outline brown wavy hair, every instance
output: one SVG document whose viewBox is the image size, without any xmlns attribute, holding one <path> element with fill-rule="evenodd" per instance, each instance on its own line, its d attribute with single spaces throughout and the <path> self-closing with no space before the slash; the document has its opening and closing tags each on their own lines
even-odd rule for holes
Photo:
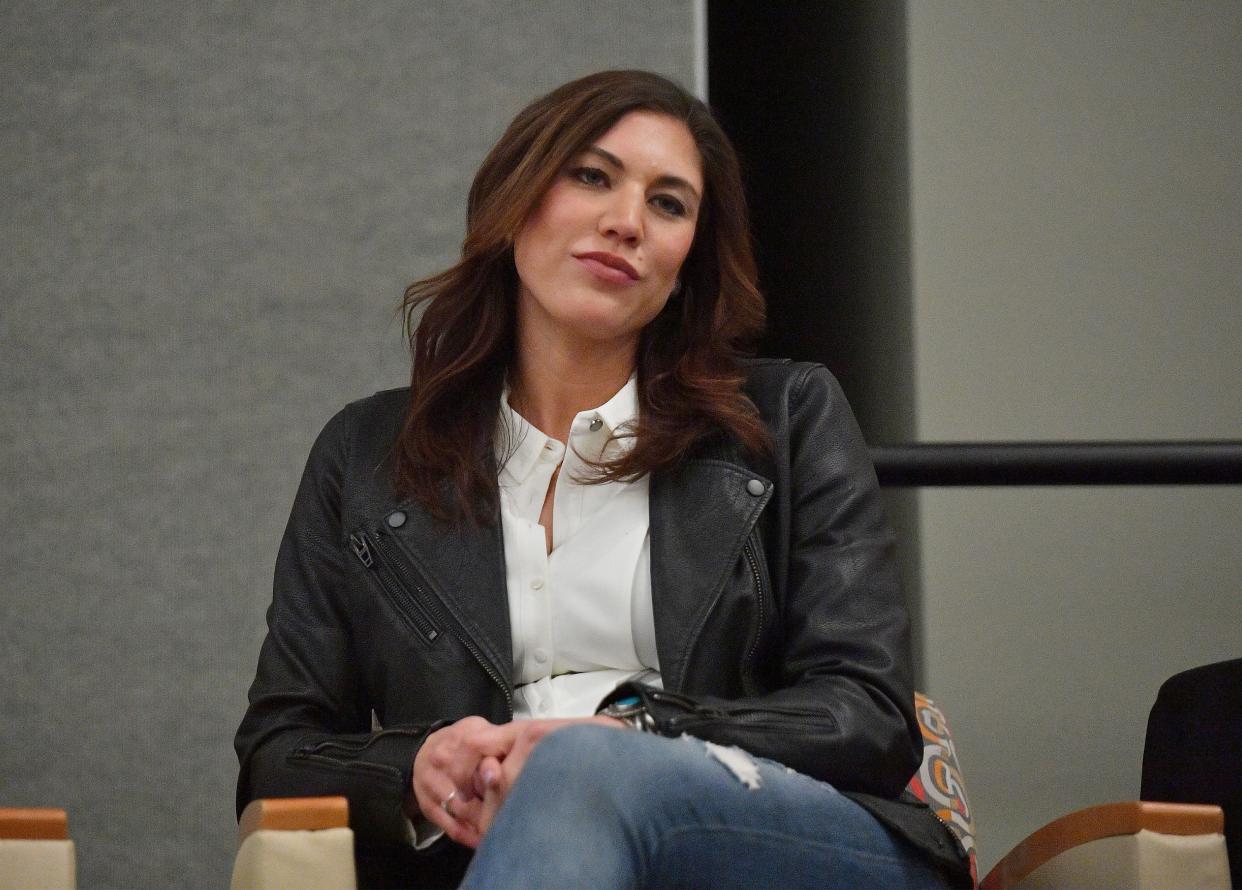
<svg viewBox="0 0 1242 890">
<path fill-rule="evenodd" d="M 704 193 L 693 243 L 681 270 L 682 290 L 641 333 L 637 359 L 639 411 L 634 447 L 616 459 L 597 465 L 591 482 L 624 481 L 676 465 L 699 443 L 723 432 L 754 454 L 768 451 L 770 440 L 753 404 L 741 391 L 744 375 L 739 364 L 764 326 L 764 302 L 757 285 L 744 191 L 735 151 L 705 104 L 665 77 L 642 71 L 607 71 L 575 80 L 534 101 L 520 112 L 480 166 L 469 193 L 466 232 L 460 261 L 446 271 L 410 285 L 401 304 L 412 355 L 410 400 L 392 458 L 396 490 L 419 501 L 438 517 L 484 522 L 496 516 L 498 494 L 493 445 L 504 378 L 514 358 L 517 279 L 513 254 L 513 241 L 555 179 L 570 161 L 630 111 L 651 111 L 683 122 L 694 139 L 703 165 Z"/>
</svg>

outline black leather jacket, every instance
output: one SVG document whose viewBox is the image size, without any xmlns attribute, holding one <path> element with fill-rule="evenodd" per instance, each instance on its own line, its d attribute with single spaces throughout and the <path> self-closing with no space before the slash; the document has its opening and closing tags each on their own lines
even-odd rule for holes
<svg viewBox="0 0 1242 890">
<path fill-rule="evenodd" d="M 650 488 L 651 579 L 657 646 L 665 690 L 640 689 L 661 733 L 693 735 L 773 759 L 844 790 L 895 799 L 919 764 L 923 743 L 913 713 L 907 621 L 874 472 L 853 416 L 834 378 L 821 366 L 759 359 L 750 365 L 746 390 L 770 428 L 773 456 L 756 463 L 725 441 L 705 445 L 673 471 L 654 475 Z M 351 404 L 330 421 L 313 447 L 278 556 L 273 603 L 247 712 L 235 740 L 241 764 L 238 809 L 254 797 L 347 794 L 354 828 L 362 840 L 399 842 L 405 834 L 401 812 L 415 753 L 428 731 L 470 714 L 501 722 L 511 719 L 513 666 L 500 523 L 452 528 L 393 495 L 386 457 L 403 417 L 408 392 L 394 389 Z"/>
</svg>

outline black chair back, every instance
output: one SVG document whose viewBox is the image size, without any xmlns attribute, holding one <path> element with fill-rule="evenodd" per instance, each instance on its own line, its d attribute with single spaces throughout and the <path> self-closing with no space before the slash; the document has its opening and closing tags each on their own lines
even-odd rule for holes
<svg viewBox="0 0 1242 890">
<path fill-rule="evenodd" d="M 1173 676 L 1162 685 L 1149 717 L 1143 760 L 1141 798 L 1148 801 L 1217 804 L 1223 809 L 1230 868 L 1235 885 L 1242 881 L 1242 658 L 1191 669 Z"/>
</svg>

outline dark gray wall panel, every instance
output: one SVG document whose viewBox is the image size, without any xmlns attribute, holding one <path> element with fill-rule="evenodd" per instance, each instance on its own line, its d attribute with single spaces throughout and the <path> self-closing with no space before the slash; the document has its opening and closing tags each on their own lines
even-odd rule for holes
<svg viewBox="0 0 1242 890">
<path fill-rule="evenodd" d="M 906 5 L 904 0 L 873 0 L 867 3 L 738 3 L 716 0 L 708 5 L 709 100 L 738 149 L 747 178 L 761 283 L 768 300 L 768 331 L 761 350 L 766 354 L 823 362 L 838 376 L 868 440 L 874 444 L 911 441 L 915 432 L 906 86 Z M 886 495 L 914 625 L 916 676 L 921 675 L 921 611 L 916 504 L 912 492 L 889 490 Z"/>
<path fill-rule="evenodd" d="M 575 75 L 617 65 L 652 68 L 689 83 L 692 76 L 692 3 L 640 2 L 611 7 L 569 3 L 168 4 L 19 2 L 0 9 L 0 219 L 4 248 L 0 277 L 0 515 L 6 532 L 0 540 L 0 804 L 68 806 L 83 887 L 225 886 L 232 856 L 234 759 L 231 742 L 257 654 L 275 549 L 311 438 L 344 401 L 403 382 L 407 371 L 394 307 L 406 283 L 450 263 L 460 241 L 466 189 L 474 168 L 512 114 L 533 96 Z"/>
</svg>

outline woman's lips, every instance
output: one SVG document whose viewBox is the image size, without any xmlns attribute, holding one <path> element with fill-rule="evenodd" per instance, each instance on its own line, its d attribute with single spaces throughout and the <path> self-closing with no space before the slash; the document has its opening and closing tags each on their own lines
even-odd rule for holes
<svg viewBox="0 0 1242 890">
<path fill-rule="evenodd" d="M 604 253 L 593 252 L 574 256 L 592 275 L 608 283 L 627 284 L 638 280 L 638 274 L 629 263 L 617 256 Z"/>
</svg>

